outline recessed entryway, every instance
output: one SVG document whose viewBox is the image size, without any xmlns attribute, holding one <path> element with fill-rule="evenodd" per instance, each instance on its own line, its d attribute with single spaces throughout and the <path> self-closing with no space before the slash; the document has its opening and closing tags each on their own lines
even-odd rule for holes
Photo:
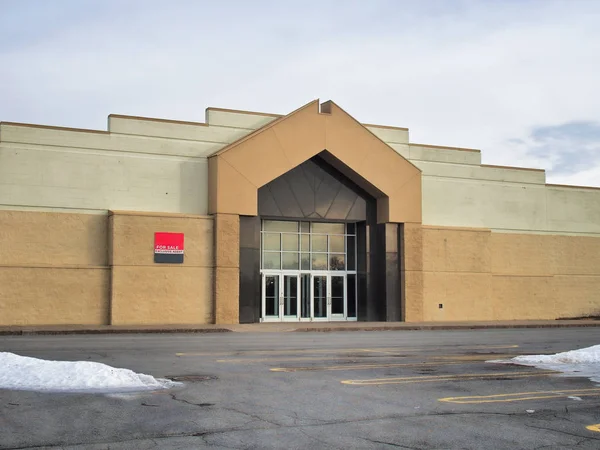
<svg viewBox="0 0 600 450">
<path fill-rule="evenodd" d="M 263 220 L 261 234 L 261 321 L 315 321 L 356 320 L 356 226 L 351 223 L 268 220 Z"/>
</svg>

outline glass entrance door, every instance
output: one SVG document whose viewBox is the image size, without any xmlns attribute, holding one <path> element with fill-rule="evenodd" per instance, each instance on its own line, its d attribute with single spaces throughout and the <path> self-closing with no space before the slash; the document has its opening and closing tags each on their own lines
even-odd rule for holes
<svg viewBox="0 0 600 450">
<path fill-rule="evenodd" d="M 264 273 L 262 279 L 262 317 L 264 321 L 298 320 L 300 287 L 299 282 L 300 274 Z"/>
<path fill-rule="evenodd" d="M 268 272 L 263 274 L 262 281 L 262 321 L 320 321 L 347 320 L 348 314 L 347 297 L 347 276 L 343 274 L 317 273 L 296 273 Z"/>
<path fill-rule="evenodd" d="M 312 319 L 317 321 L 346 320 L 346 275 L 318 274 L 311 274 L 312 280 Z"/>
</svg>

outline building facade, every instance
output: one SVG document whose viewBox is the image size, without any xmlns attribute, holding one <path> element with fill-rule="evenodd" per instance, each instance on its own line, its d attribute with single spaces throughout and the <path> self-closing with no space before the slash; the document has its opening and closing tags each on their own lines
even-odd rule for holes
<svg viewBox="0 0 600 450">
<path fill-rule="evenodd" d="M 600 315 L 600 189 L 546 184 L 544 170 L 482 165 L 480 150 L 411 144 L 408 129 L 360 123 L 334 103 L 314 101 L 285 116 L 208 107 L 205 124 L 116 115 L 109 116 L 107 132 L 4 122 L 0 124 L 0 315 L 0 325 L 100 325 L 236 323 L 279 321 L 419 321 L 558 319 Z"/>
</svg>

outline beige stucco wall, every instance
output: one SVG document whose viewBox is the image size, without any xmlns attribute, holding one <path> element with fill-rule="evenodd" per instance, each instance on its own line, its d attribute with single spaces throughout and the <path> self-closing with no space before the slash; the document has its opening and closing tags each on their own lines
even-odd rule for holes
<svg viewBox="0 0 600 450">
<path fill-rule="evenodd" d="M 213 296 L 213 267 L 214 263 L 213 242 L 213 218 L 205 216 L 178 215 L 126 212 L 111 212 L 109 219 L 110 238 L 112 242 L 110 260 L 112 271 L 111 294 L 111 325 L 159 324 L 195 324 L 212 323 L 214 319 Z M 155 232 L 175 232 L 184 233 L 184 241 L 185 251 L 183 264 L 155 264 L 153 251 Z"/>
<path fill-rule="evenodd" d="M 207 156 L 254 130 L 237 126 L 225 126 L 111 115 L 109 116 L 108 131 L 80 130 L 0 122 L 0 205 L 7 207 L 71 208 L 104 211 L 109 209 L 206 215 L 208 200 Z"/>
<path fill-rule="evenodd" d="M 467 229 L 424 226 L 422 230 L 422 321 L 480 320 L 551 319 L 600 315 L 600 238 L 585 236 L 518 234 L 499 233 L 483 229 Z M 418 282 L 410 284 L 412 291 L 419 290 Z M 410 274 L 411 279 L 418 279 L 418 269 L 416 274 Z M 407 296 L 412 293 L 407 287 Z M 418 302 L 418 295 L 412 298 Z"/>
<path fill-rule="evenodd" d="M 73 214 L 42 212 L 0 210 L 0 309 L 0 325 L 47 325 L 70 324 L 99 325 L 108 324 L 109 298 L 109 277 L 107 238 L 107 216 L 98 214 Z"/>
<path fill-rule="evenodd" d="M 0 207 L 74 208 L 100 211 L 121 210 L 200 214 L 208 214 L 209 195 L 218 195 L 209 188 L 207 157 L 283 116 L 274 114 L 207 108 L 204 123 L 114 115 L 109 115 L 107 131 L 83 130 L 0 123 Z M 421 170 L 422 220 L 425 225 L 488 228 L 496 231 L 600 235 L 600 190 L 569 188 L 547 185 L 544 171 L 481 165 L 482 158 L 480 150 L 418 144 L 409 142 L 409 130 L 405 128 L 366 124 L 368 130 Z M 306 121 L 313 137 L 320 133 L 321 123 Z M 305 147 L 313 144 L 306 131 L 300 142 Z M 335 146 L 338 139 L 330 133 L 325 146 Z M 361 151 L 368 155 L 371 144 L 365 140 Z M 245 192 L 253 186 L 248 180 L 240 179 L 239 183 L 246 183 Z M 348 121 L 343 126 L 352 128 L 358 122 Z M 285 155 L 295 165 L 294 155 Z M 272 165 L 280 164 L 280 160 L 273 160 Z M 249 196 L 243 202 L 254 200 Z"/>
</svg>

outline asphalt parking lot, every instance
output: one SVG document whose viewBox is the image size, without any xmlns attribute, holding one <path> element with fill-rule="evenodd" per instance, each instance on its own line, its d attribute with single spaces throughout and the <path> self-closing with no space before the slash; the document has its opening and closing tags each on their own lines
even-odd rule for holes
<svg viewBox="0 0 600 450">
<path fill-rule="evenodd" d="M 599 449 L 600 441 L 600 386 L 584 378 L 565 378 L 547 370 L 484 362 L 524 354 L 553 353 L 600 344 L 600 328 L 564 328 L 556 329 L 515 329 L 460 331 L 402 331 L 307 333 L 232 333 L 206 334 L 71 336 L 0 336 L 0 350 L 46 359 L 69 360 L 91 360 L 160 377 L 177 377 L 184 385 L 170 390 L 140 393 L 94 394 L 60 394 L 0 390 L 0 449 L 51 448 L 80 449 L 232 449 L 333 449 L 366 448 L 445 449 Z"/>
</svg>

